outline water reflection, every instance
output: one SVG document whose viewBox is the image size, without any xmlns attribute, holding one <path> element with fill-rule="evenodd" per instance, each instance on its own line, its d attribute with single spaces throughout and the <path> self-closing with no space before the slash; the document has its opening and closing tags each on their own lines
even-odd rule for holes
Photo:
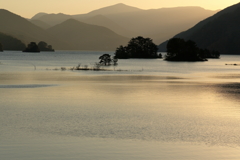
<svg viewBox="0 0 240 160">
<path fill-rule="evenodd" d="M 2 87 L 0 94 L 1 106 L 0 111 L 4 120 L 1 127 L 3 131 L 1 137 L 9 137 L 9 132 L 13 132 L 13 127 L 15 133 L 22 132 L 30 133 L 34 136 L 41 135 L 46 135 L 82 137 L 110 138 L 119 139 L 173 142 L 185 142 L 202 143 L 210 145 L 226 145 L 239 146 L 240 118 L 240 112 L 230 106 L 239 106 L 238 101 L 227 98 L 225 94 L 231 96 L 231 90 L 237 86 L 228 86 L 223 89 L 228 92 L 223 93 L 219 88 L 225 87 L 214 83 L 200 82 L 192 81 L 188 79 L 176 77 L 171 78 L 163 76 L 80 76 L 75 73 L 49 72 L 37 72 L 24 77 L 22 81 L 17 80 L 17 82 L 22 83 L 30 84 L 30 82 L 37 84 L 53 84 L 58 83 L 58 86 L 52 87 L 31 88 L 23 87 L 14 90 Z M 16 83 L 12 78 L 8 83 Z M 13 78 L 15 74 L 8 77 Z"/>
<path fill-rule="evenodd" d="M 91 59 L 96 59 L 100 56 L 96 53 L 89 55 L 76 53 L 66 54 L 62 53 L 29 55 L 3 53 L 0 77 L 0 158 L 5 159 L 81 159 L 135 159 L 239 159 L 240 135 L 240 124 L 239 81 L 238 68 L 231 66 L 226 66 L 224 57 L 220 60 L 210 60 L 205 63 L 168 63 L 164 61 L 146 60 L 125 60 L 120 63 L 123 68 L 139 69 L 139 65 L 146 66 L 143 73 L 122 72 L 122 73 L 108 72 L 46 71 L 46 68 L 77 65 L 79 60 L 89 63 Z M 36 66 L 36 70 L 30 65 L 23 63 L 28 60 Z M 237 57 L 230 58 L 229 63 Z"/>
</svg>

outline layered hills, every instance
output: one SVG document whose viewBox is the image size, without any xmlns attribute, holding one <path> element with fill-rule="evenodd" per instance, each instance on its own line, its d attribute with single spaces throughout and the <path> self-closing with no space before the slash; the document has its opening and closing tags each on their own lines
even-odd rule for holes
<svg viewBox="0 0 240 160">
<path fill-rule="evenodd" d="M 82 20 L 82 22 L 89 24 L 101 26 L 108 28 L 120 35 L 127 37 L 135 36 L 138 34 L 133 31 L 128 30 L 122 27 L 113 21 L 106 17 L 102 15 L 98 15 Z"/>
<path fill-rule="evenodd" d="M 239 25 L 238 14 L 239 4 L 228 8 L 216 14 L 217 11 L 212 11 L 197 7 L 187 7 L 165 8 L 146 10 L 144 10 L 122 4 L 118 4 L 106 7 L 95 10 L 86 14 L 75 15 L 39 13 L 34 16 L 30 21 L 20 16 L 3 9 L 0 9 L 0 32 L 20 40 L 24 43 L 28 44 L 33 41 L 37 43 L 41 41 L 44 41 L 51 45 L 57 50 L 115 50 L 118 46 L 126 44 L 130 38 L 137 36 L 149 37 L 156 43 L 161 43 L 175 35 L 180 38 L 195 40 L 199 46 L 210 49 L 221 50 L 227 53 L 230 50 L 223 47 L 222 43 L 226 43 L 230 46 L 238 43 L 237 38 L 230 38 L 233 36 L 238 36 L 238 31 Z M 190 28 L 192 28 L 185 32 L 181 32 Z M 237 50 L 232 47 L 232 51 Z M 205 35 L 209 35 L 208 39 Z"/>
<path fill-rule="evenodd" d="M 40 20 L 36 20 L 32 19 L 34 20 L 30 20 L 31 23 L 36 25 L 37 26 L 41 27 L 39 28 L 47 29 L 51 27 L 52 26 Z"/>
<path fill-rule="evenodd" d="M 174 8 L 165 8 L 146 10 L 128 13 L 124 13 L 115 15 L 104 15 L 124 28 L 129 30 L 134 31 L 139 35 L 146 37 L 149 37 L 153 39 L 155 43 L 160 43 L 165 41 L 166 37 L 170 37 L 193 26 L 200 21 L 216 13 L 216 11 L 205 10 L 205 9 L 198 7 L 178 7 Z"/>
<path fill-rule="evenodd" d="M 79 21 L 100 26 L 106 27 L 119 34 L 131 38 L 135 36 L 140 36 L 149 37 L 153 39 L 155 43 L 160 43 L 180 32 L 181 32 L 193 26 L 200 21 L 216 13 L 217 11 L 206 10 L 202 8 L 198 7 L 187 7 L 165 8 L 145 10 L 125 5 L 120 3 L 115 5 L 106 7 L 90 12 L 86 14 L 73 15 L 55 14 L 43 14 L 40 18 L 38 14 L 32 18 L 37 19 L 36 18 L 52 26 L 63 22 L 70 17 Z"/>
<path fill-rule="evenodd" d="M 3 9 L 0 9 L 0 32 L 20 40 L 25 44 L 29 44 L 30 42 L 34 42 L 39 43 L 37 42 L 43 41 L 53 46 L 57 50 L 113 50 L 120 45 L 126 44 L 128 39 L 124 37 L 119 35 L 107 28 L 95 25 L 86 24 L 75 20 L 69 19 L 61 23 L 46 30 L 38 26 L 37 25 L 46 23 L 36 19 L 30 21 L 20 16 Z M 43 13 L 42 16 L 46 16 Z"/>
<path fill-rule="evenodd" d="M 191 40 L 195 41 L 200 48 L 206 48 L 210 50 L 215 50 L 225 54 L 240 54 L 240 46 L 239 48 L 240 40 L 240 3 L 237 4 L 229 7 L 210 17 L 200 22 L 196 25 L 188 30 L 184 32 L 182 32 L 174 36 L 176 38 L 182 38 L 186 40 Z M 162 43 L 159 47 L 162 52 L 166 49 L 166 42 Z"/>
<path fill-rule="evenodd" d="M 56 38 L 47 32 L 43 29 L 33 24 L 24 18 L 20 16 L 3 9 L 0 9 L 0 32 L 11 36 L 16 38 L 20 40 L 24 43 L 27 44 L 32 41 L 36 41 L 37 42 L 41 41 L 45 41 L 60 49 L 64 49 L 64 47 L 69 47 L 60 40 Z"/>
<path fill-rule="evenodd" d="M 69 45 L 71 44 L 74 49 L 79 50 L 115 50 L 119 45 L 123 45 L 127 43 L 128 39 L 119 35 L 112 31 L 107 28 L 94 25 L 87 24 L 73 19 L 69 19 L 69 20 L 50 28 L 47 31 L 52 34 L 57 38 L 65 40 Z"/>
</svg>

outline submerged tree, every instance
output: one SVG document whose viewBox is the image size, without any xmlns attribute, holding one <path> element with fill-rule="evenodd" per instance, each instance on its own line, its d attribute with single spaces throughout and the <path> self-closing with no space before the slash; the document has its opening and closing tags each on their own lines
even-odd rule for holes
<svg viewBox="0 0 240 160">
<path fill-rule="evenodd" d="M 40 52 L 40 51 L 37 44 L 34 42 L 30 42 L 32 43 L 28 44 L 27 48 L 24 50 L 22 51 L 25 52 Z"/>
<path fill-rule="evenodd" d="M 115 56 L 118 58 L 124 59 L 129 58 L 159 58 L 158 52 L 157 54 L 158 49 L 157 45 L 152 42 L 152 39 L 148 38 L 144 38 L 140 36 L 139 36 L 135 38 L 132 38 L 129 42 L 127 46 L 121 46 L 116 49 Z"/>
<path fill-rule="evenodd" d="M 103 54 L 103 55 L 99 57 L 100 61 L 99 64 L 101 65 L 105 65 L 105 66 L 113 64 L 113 65 L 117 65 L 117 63 L 118 59 L 114 56 L 115 57 L 111 58 L 111 55 L 107 54 Z"/>
</svg>

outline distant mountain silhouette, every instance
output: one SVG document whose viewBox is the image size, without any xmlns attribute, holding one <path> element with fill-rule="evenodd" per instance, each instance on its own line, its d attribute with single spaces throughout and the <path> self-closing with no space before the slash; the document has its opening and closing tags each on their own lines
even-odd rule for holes
<svg viewBox="0 0 240 160">
<path fill-rule="evenodd" d="M 56 38 L 52 35 L 47 32 L 43 29 L 33 24 L 24 18 L 8 11 L 3 9 L 0 9 L 0 32 L 10 35 L 20 40 L 26 44 L 27 44 L 33 41 L 37 42 L 42 41 L 44 41 L 50 44 L 52 44 L 54 48 L 62 49 L 67 48 L 71 48 L 68 46 L 60 40 Z"/>
<path fill-rule="evenodd" d="M 136 35 L 138 34 L 133 32 L 132 32 L 120 26 L 116 23 L 102 15 L 97 15 L 92 17 L 91 17 L 81 21 L 88 24 L 89 24 L 101 26 L 108 28 L 113 31 L 120 35 L 127 37 L 137 36 Z"/>
<path fill-rule="evenodd" d="M 60 24 L 50 28 L 47 31 L 52 34 L 61 39 L 64 39 L 66 43 L 70 44 L 72 45 L 74 49 L 81 50 L 115 50 L 119 45 L 123 45 L 127 43 L 128 39 L 128 38 L 123 37 L 108 29 L 104 27 L 93 25 L 88 24 L 72 19 L 70 19 Z"/>
<path fill-rule="evenodd" d="M 115 5 L 109 6 L 95 10 L 88 13 L 88 16 L 95 16 L 100 14 L 103 15 L 114 14 L 123 13 L 127 13 L 139 11 L 141 11 L 143 10 L 135 7 L 134 7 L 126 5 L 122 3 L 119 3 Z"/>
<path fill-rule="evenodd" d="M 200 21 L 216 13 L 215 11 L 206 10 L 202 8 L 198 7 L 178 7 L 174 8 L 165 8 L 146 10 L 136 12 L 116 14 L 112 15 L 104 15 L 124 28 L 128 29 L 128 30 L 137 32 L 140 35 L 146 37 L 151 37 L 155 43 L 160 43 L 164 41 L 167 37 L 171 38 L 170 37 L 193 26 Z"/>
<path fill-rule="evenodd" d="M 229 7 L 221 11 L 213 16 L 206 19 L 198 23 L 198 24 L 186 31 L 176 35 L 175 38 L 182 38 L 186 40 L 191 40 L 195 41 L 200 48 L 206 48 L 210 50 L 216 50 L 222 53 L 229 54 L 240 54 L 240 3 L 237 4 Z M 163 43 L 159 46 L 160 50 L 160 51 L 164 51 L 165 48 L 166 50 L 166 43 L 167 42 Z"/>
<path fill-rule="evenodd" d="M 26 48 L 25 44 L 19 40 L 11 36 L 1 33 L 0 34 L 0 42 L 2 45 L 2 49 L 5 50 L 22 50 Z"/>
<path fill-rule="evenodd" d="M 203 9 L 199 7 L 185 7 L 165 8 L 145 10 L 133 7 L 121 3 L 114 5 L 95 10 L 86 14 L 72 15 L 57 15 L 53 16 L 52 14 L 44 15 L 38 19 L 42 21 L 51 25 L 60 24 L 66 20 L 71 18 L 87 23 L 106 27 L 121 35 L 131 38 L 136 36 L 151 37 L 155 43 L 159 44 L 172 37 L 178 33 L 183 31 L 193 26 L 202 20 L 213 15 L 217 12 Z"/>
<path fill-rule="evenodd" d="M 126 13 L 138 11 L 142 10 L 137 8 L 125 5 L 125 4 L 120 3 L 118 4 L 98 9 L 90 12 L 86 14 L 72 15 L 68 15 L 60 13 L 58 14 L 53 14 L 39 13 L 34 16 L 33 16 L 32 20 L 36 20 L 37 19 L 51 26 L 53 26 L 61 23 L 69 19 L 75 19 L 85 23 L 106 27 L 121 35 L 126 36 L 132 37 L 137 35 L 134 31 L 130 31 L 126 29 L 123 27 L 121 27 L 116 23 L 112 21 L 104 16 L 102 15 L 109 14 Z"/>
<path fill-rule="evenodd" d="M 47 29 L 51 27 L 52 26 L 40 20 L 30 20 L 30 22 L 39 27 L 43 29 Z"/>
<path fill-rule="evenodd" d="M 38 19 L 44 15 L 47 15 L 47 13 L 39 12 L 41 13 L 38 13 L 31 18 L 31 20 L 35 20 Z"/>
<path fill-rule="evenodd" d="M 40 17 L 37 19 L 39 20 L 46 23 L 51 26 L 53 26 L 61 23 L 69 19 L 72 19 L 72 16 L 71 15 L 67 15 L 62 13 L 57 13 L 59 14 L 47 14 Z"/>
</svg>

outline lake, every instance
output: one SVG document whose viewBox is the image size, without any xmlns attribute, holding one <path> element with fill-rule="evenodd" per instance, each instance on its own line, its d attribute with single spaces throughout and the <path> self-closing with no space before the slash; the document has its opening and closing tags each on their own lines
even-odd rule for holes
<svg viewBox="0 0 240 160">
<path fill-rule="evenodd" d="M 0 160 L 7 160 L 94 160 L 152 160 L 157 159 L 170 160 L 235 159 L 240 159 L 240 73 L 240 66 L 228 65 L 224 64 L 240 64 L 240 56 L 234 55 L 222 55 L 220 59 L 211 59 L 205 62 L 168 62 L 161 59 L 137 59 L 119 60 L 117 66 L 104 67 L 107 71 L 73 71 L 69 69 L 80 64 L 85 67 L 91 68 L 101 55 L 105 53 L 113 54 L 113 52 L 55 51 L 57 52 L 26 53 L 10 51 L 0 53 Z M 68 70 L 62 71 L 60 67 L 64 67 Z"/>
</svg>

